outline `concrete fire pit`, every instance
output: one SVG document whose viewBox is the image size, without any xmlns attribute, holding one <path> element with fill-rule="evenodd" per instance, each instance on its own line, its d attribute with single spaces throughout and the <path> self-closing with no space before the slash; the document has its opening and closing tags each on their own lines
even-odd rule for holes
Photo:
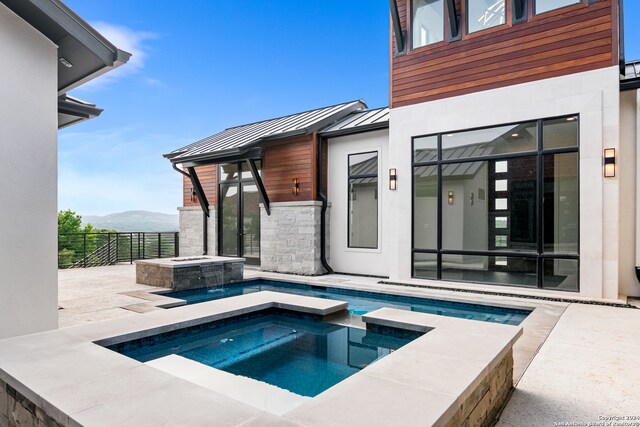
<svg viewBox="0 0 640 427">
<path fill-rule="evenodd" d="M 210 256 L 199 256 L 195 257 L 184 257 L 142 260 L 136 261 L 136 283 L 172 289 L 177 291 L 195 289 L 220 285 L 242 281 L 245 259 L 241 258 Z"/>
</svg>

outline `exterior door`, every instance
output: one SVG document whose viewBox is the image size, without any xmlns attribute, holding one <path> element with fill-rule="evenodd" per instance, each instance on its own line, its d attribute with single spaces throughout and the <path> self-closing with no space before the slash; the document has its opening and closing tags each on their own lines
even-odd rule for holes
<svg viewBox="0 0 640 427">
<path fill-rule="evenodd" d="M 247 263 L 252 264 L 260 264 L 260 220 L 259 197 L 257 186 L 253 184 L 240 183 L 242 190 L 242 215 L 241 255 L 247 259 Z"/>
<path fill-rule="evenodd" d="M 221 165 L 219 172 L 220 181 L 219 190 L 218 235 L 219 239 L 218 246 L 219 255 L 224 256 L 245 257 L 247 264 L 260 265 L 260 222 L 259 193 L 246 163 L 242 162 Z M 261 163 L 257 162 L 258 168 Z"/>
</svg>

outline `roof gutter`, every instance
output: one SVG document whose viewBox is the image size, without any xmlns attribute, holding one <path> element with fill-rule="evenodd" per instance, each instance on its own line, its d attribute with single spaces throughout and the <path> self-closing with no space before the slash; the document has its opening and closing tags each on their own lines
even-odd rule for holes
<svg viewBox="0 0 640 427">
<path fill-rule="evenodd" d="M 622 80 L 620 83 L 620 90 L 623 91 L 639 89 L 640 87 L 640 78 L 634 78 L 636 79 Z"/>
</svg>

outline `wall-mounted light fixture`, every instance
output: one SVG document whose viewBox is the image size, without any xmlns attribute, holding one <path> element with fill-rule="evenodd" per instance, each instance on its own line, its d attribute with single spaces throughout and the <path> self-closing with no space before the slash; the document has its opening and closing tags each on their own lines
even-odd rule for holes
<svg viewBox="0 0 640 427">
<path fill-rule="evenodd" d="M 454 201 L 454 193 L 453 191 L 449 191 L 448 194 L 448 203 L 449 205 L 453 205 Z"/>
<path fill-rule="evenodd" d="M 389 189 L 392 190 L 396 190 L 397 188 L 397 170 L 396 168 L 393 168 L 389 169 Z"/>
<path fill-rule="evenodd" d="M 604 150 L 604 177 L 608 178 L 615 177 L 616 173 L 616 161 L 615 148 L 608 148 Z"/>
<path fill-rule="evenodd" d="M 293 181 L 292 193 L 294 196 L 298 196 L 299 194 L 300 189 L 299 188 L 299 179 L 294 177 L 292 183 Z"/>
<path fill-rule="evenodd" d="M 59 60 L 59 62 L 63 65 L 68 68 L 72 68 L 73 66 L 73 64 L 63 57 L 60 57 Z"/>
</svg>

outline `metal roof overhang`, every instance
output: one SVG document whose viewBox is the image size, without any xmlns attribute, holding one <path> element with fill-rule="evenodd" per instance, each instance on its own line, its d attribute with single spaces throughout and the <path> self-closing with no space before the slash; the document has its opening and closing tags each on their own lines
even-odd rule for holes
<svg viewBox="0 0 640 427">
<path fill-rule="evenodd" d="M 623 91 L 639 89 L 640 87 L 640 77 L 638 78 L 622 80 L 621 79 L 620 86 L 620 90 Z"/>
<path fill-rule="evenodd" d="M 68 63 L 58 62 L 58 90 L 60 95 L 82 84 L 127 62 L 132 55 L 117 48 L 81 18 L 59 0 L 0 0 L 6 6 L 58 46 L 58 59 L 64 58 Z"/>
<path fill-rule="evenodd" d="M 620 86 L 620 91 L 632 90 L 640 88 L 640 61 L 632 61 L 626 63 L 624 69 L 624 74 L 621 75 Z"/>
<path fill-rule="evenodd" d="M 95 105 L 64 94 L 58 98 L 58 128 L 61 129 L 68 126 L 100 116 L 104 109 L 97 108 Z"/>
<path fill-rule="evenodd" d="M 58 46 L 58 95 L 64 97 L 65 93 L 97 77 L 126 63 L 132 55 L 116 47 L 59 0 L 0 0 L 8 8 Z M 81 105 L 70 105 L 59 100 L 59 129 L 98 116 L 102 111 L 91 104 Z"/>
<path fill-rule="evenodd" d="M 261 158 L 262 148 L 258 145 L 266 142 L 311 134 L 307 129 L 293 131 L 279 134 L 275 136 L 261 138 L 252 143 L 239 147 L 235 147 L 230 149 L 214 151 L 209 153 L 197 154 L 192 156 L 178 157 L 187 151 L 174 152 L 162 155 L 173 163 L 182 164 L 186 167 L 213 164 L 252 159 L 257 159 Z"/>
<path fill-rule="evenodd" d="M 245 161 L 258 188 L 258 193 L 268 215 L 270 215 L 270 202 L 262 178 L 258 173 L 255 161 L 261 158 L 262 152 L 262 144 L 271 141 L 284 140 L 292 137 L 310 135 L 327 126 L 338 121 L 353 112 L 366 107 L 363 101 L 354 101 L 347 103 L 305 112 L 227 129 L 217 134 L 162 156 L 171 161 L 173 167 L 191 181 L 203 211 L 208 216 L 208 203 L 197 174 L 196 167 L 205 165 Z M 231 148 L 209 146 L 205 152 L 195 150 L 194 154 L 189 155 L 189 152 L 203 144 L 211 144 L 211 138 L 234 130 L 238 131 L 231 136 L 234 140 Z M 262 123 L 267 129 L 255 128 Z"/>
<path fill-rule="evenodd" d="M 389 124 L 387 120 L 387 122 L 375 123 L 370 124 L 347 129 L 343 130 L 339 130 L 324 132 L 319 132 L 321 136 L 328 138 L 343 136 L 348 135 L 373 131 L 385 129 L 389 129 Z"/>
</svg>

